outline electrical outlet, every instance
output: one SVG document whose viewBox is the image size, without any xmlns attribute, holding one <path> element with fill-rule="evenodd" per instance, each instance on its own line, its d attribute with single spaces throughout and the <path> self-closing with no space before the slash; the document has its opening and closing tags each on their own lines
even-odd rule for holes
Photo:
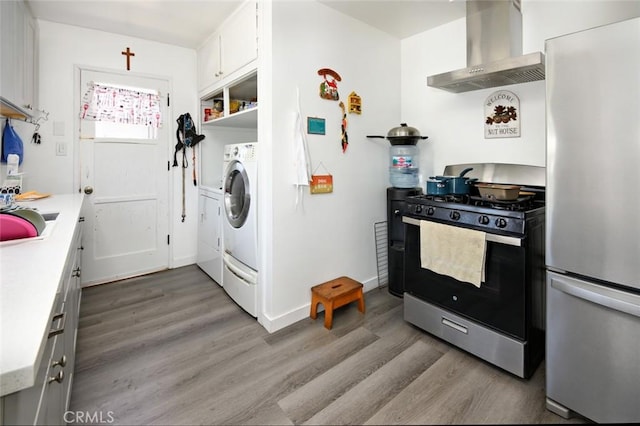
<svg viewBox="0 0 640 426">
<path fill-rule="evenodd" d="M 56 155 L 59 156 L 66 156 L 67 154 L 67 144 L 63 142 L 57 142 L 56 145 Z"/>
</svg>

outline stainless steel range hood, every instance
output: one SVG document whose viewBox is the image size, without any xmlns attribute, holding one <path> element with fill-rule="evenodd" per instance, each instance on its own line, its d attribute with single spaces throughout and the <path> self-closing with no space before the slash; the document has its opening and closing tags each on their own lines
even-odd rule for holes
<svg viewBox="0 0 640 426">
<path fill-rule="evenodd" d="M 520 9 L 520 0 L 493 0 L 489 1 L 479 0 L 466 0 L 467 57 L 467 68 L 427 77 L 428 86 L 456 93 L 541 80 L 545 79 L 545 62 L 543 53 L 539 52 L 522 55 L 522 17 Z"/>
</svg>

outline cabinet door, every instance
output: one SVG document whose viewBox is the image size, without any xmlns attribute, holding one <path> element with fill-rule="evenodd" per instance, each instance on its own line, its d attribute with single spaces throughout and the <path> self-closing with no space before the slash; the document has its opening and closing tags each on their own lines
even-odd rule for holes
<svg viewBox="0 0 640 426">
<path fill-rule="evenodd" d="M 79 223 L 76 229 L 73 246 L 71 247 L 66 272 L 67 281 L 66 285 L 65 310 L 65 329 L 63 334 L 58 336 L 64 340 L 62 353 L 57 360 L 63 368 L 65 377 L 62 386 L 63 390 L 62 401 L 63 412 L 67 410 L 69 406 L 74 375 L 75 352 L 79 313 L 80 289 L 81 253 L 82 223 Z"/>
<path fill-rule="evenodd" d="M 201 194 L 199 200 L 200 218 L 198 234 L 198 243 L 197 264 L 212 278 L 218 283 L 222 285 L 222 259 L 220 250 L 221 242 L 221 237 L 220 233 L 221 227 L 221 209 L 220 198 L 212 195 L 207 195 Z"/>
<path fill-rule="evenodd" d="M 15 102 L 17 101 L 16 84 L 17 72 L 16 68 L 17 46 L 17 33 L 18 25 L 16 21 L 18 3 L 11 1 L 0 1 L 0 53 L 2 56 L 0 59 L 0 95 L 5 98 Z"/>
<path fill-rule="evenodd" d="M 35 100 L 36 60 L 35 53 L 37 24 L 22 1 L 0 1 L 0 29 L 1 33 L 0 42 L 0 51 L 2 56 L 0 60 L 0 95 L 20 107 L 31 109 L 35 107 Z"/>
<path fill-rule="evenodd" d="M 198 86 L 199 90 L 203 90 L 212 84 L 220 80 L 221 76 L 220 71 L 220 57 L 221 53 L 220 46 L 220 33 L 215 33 L 198 49 L 197 56 L 198 82 Z"/>
<path fill-rule="evenodd" d="M 204 242 L 218 251 L 220 247 L 219 223 L 220 211 L 220 203 L 218 198 L 207 196 L 202 196 L 202 213 L 204 232 L 202 236 Z"/>
<path fill-rule="evenodd" d="M 36 56 L 37 46 L 37 23 L 28 12 L 24 14 L 24 49 L 23 53 L 24 61 L 24 71 L 23 76 L 22 99 L 23 105 L 30 109 L 37 109 L 37 60 Z"/>
<path fill-rule="evenodd" d="M 256 4 L 254 0 L 243 4 L 240 9 L 225 22 L 221 30 L 222 56 L 222 60 L 221 69 L 223 73 L 223 77 L 228 76 L 257 58 L 257 21 Z"/>
</svg>

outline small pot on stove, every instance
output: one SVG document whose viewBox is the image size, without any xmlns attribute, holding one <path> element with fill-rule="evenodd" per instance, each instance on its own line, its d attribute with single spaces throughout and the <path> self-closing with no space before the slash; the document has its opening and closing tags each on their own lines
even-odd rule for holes
<svg viewBox="0 0 640 426">
<path fill-rule="evenodd" d="M 435 179 L 447 179 L 449 187 L 449 194 L 456 195 L 465 195 L 470 193 L 474 183 L 479 179 L 475 178 L 470 178 L 463 176 L 474 169 L 472 168 L 466 168 L 457 176 L 436 176 Z"/>
<path fill-rule="evenodd" d="M 450 180 L 442 176 L 438 177 L 430 177 L 426 182 L 426 191 L 428 195 L 438 195 L 442 196 L 450 194 Z"/>
</svg>

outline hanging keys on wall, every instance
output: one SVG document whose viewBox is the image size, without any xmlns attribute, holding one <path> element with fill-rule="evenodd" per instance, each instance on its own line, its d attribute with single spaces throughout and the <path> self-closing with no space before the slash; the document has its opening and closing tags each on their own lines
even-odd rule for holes
<svg viewBox="0 0 640 426">
<path fill-rule="evenodd" d="M 33 135 L 32 134 L 31 142 L 35 144 L 40 145 L 41 143 L 41 135 L 38 133 L 40 126 L 39 124 L 36 124 Z"/>
</svg>

